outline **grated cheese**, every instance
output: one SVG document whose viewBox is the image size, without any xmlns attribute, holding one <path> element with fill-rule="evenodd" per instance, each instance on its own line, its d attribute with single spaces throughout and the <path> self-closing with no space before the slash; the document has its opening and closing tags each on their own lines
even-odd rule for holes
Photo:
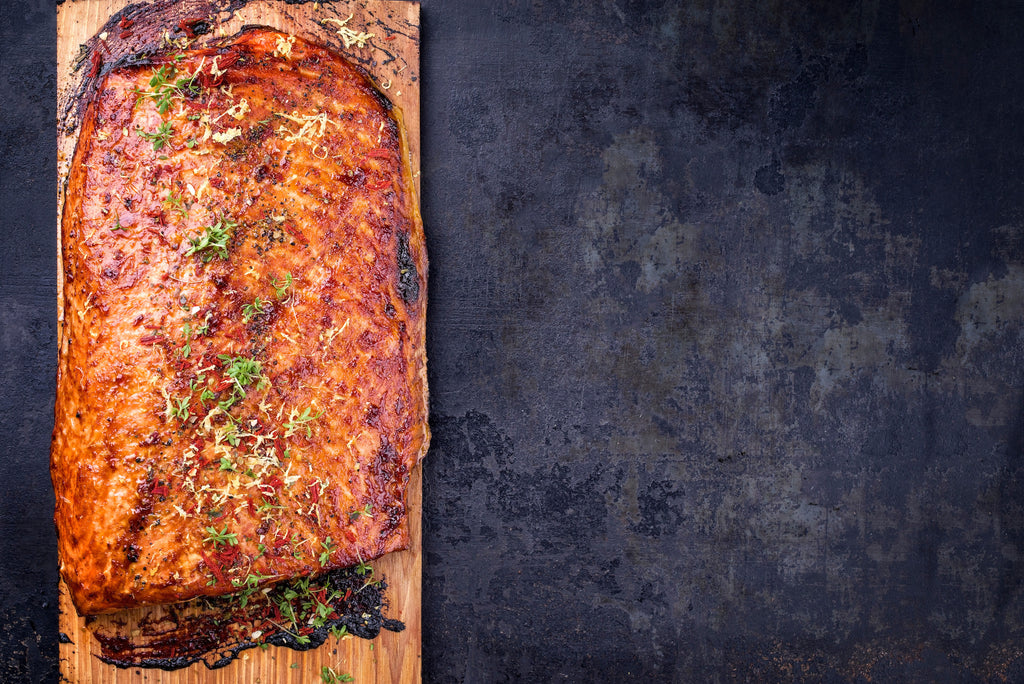
<svg viewBox="0 0 1024 684">
<path fill-rule="evenodd" d="M 225 115 L 228 115 L 237 120 L 241 120 L 250 109 L 247 99 L 243 98 L 239 102 L 228 109 L 212 121 L 216 122 Z"/>
<path fill-rule="evenodd" d="M 242 135 L 242 132 L 240 128 L 234 127 L 236 128 L 231 128 L 223 132 L 213 133 L 211 138 L 216 142 L 224 144 Z"/>
<path fill-rule="evenodd" d="M 350 14 L 349 17 L 344 20 L 333 18 L 327 18 L 322 20 L 322 24 L 333 23 L 339 27 L 337 31 L 338 35 L 342 38 L 345 48 L 350 48 L 353 44 L 360 48 L 364 48 L 366 41 L 370 40 L 376 34 L 365 32 L 357 32 L 346 25 L 353 18 L 354 14 Z"/>
<path fill-rule="evenodd" d="M 274 54 L 276 56 L 282 57 L 285 59 L 290 59 L 292 48 L 295 42 L 295 36 L 290 35 L 286 38 L 280 35 L 276 40 L 276 46 Z"/>
<path fill-rule="evenodd" d="M 340 124 L 330 119 L 325 111 L 317 114 L 299 115 L 297 111 L 290 114 L 275 111 L 274 115 L 302 125 L 298 131 L 292 131 L 282 124 L 276 131 L 284 134 L 284 141 L 293 144 L 301 139 L 315 144 L 314 138 L 323 138 L 326 132 L 327 123 L 340 130 Z"/>
<path fill-rule="evenodd" d="M 219 55 L 213 58 L 210 68 L 210 73 L 212 77 L 216 78 L 226 73 L 226 71 L 220 69 L 218 63 Z"/>
</svg>

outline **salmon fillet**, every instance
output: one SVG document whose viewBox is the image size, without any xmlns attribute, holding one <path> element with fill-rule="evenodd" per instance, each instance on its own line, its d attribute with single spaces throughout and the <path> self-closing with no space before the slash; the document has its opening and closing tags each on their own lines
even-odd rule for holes
<svg viewBox="0 0 1024 684">
<path fill-rule="evenodd" d="M 424 341 L 427 267 L 424 239 L 400 116 L 363 71 L 328 49 L 269 29 L 250 28 L 214 47 L 170 51 L 113 68 L 100 80 L 85 114 L 67 185 L 62 224 L 63 320 L 51 461 L 62 576 L 81 615 L 228 593 L 370 560 L 408 545 L 406 490 L 411 470 L 425 454 L 429 439 Z"/>
</svg>

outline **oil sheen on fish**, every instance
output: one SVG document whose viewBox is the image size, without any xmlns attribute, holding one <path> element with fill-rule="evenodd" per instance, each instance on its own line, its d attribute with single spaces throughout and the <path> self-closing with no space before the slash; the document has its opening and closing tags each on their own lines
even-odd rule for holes
<svg viewBox="0 0 1024 684">
<path fill-rule="evenodd" d="M 269 29 L 251 28 L 213 47 L 173 51 L 110 70 L 98 84 L 85 115 L 69 176 L 61 228 L 63 316 L 51 468 L 55 491 L 61 572 L 82 615 L 222 594 L 364 562 L 408 545 L 407 484 L 429 441 L 424 339 L 427 264 L 424 241 L 401 117 L 363 71 L 326 48 Z"/>
</svg>

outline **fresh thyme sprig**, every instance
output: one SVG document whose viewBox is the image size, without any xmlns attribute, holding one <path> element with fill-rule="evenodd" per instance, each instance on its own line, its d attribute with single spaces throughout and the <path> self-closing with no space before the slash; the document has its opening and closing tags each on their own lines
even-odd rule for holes
<svg viewBox="0 0 1024 684">
<path fill-rule="evenodd" d="M 169 142 L 170 138 L 173 133 L 172 124 L 168 121 L 160 124 L 155 132 L 150 132 L 139 130 L 138 135 L 143 138 L 152 142 L 154 151 L 159 151 Z"/>
<path fill-rule="evenodd" d="M 284 279 L 279 283 L 275 277 L 271 276 L 270 280 L 271 284 L 274 288 L 277 299 L 282 300 L 287 297 L 287 291 L 293 282 L 293 278 L 290 273 L 286 273 Z"/>
<path fill-rule="evenodd" d="M 313 415 L 310 408 L 307 406 L 301 414 L 296 414 L 294 409 L 290 420 L 284 423 L 286 431 L 284 437 L 290 437 L 304 427 L 307 438 L 312 437 L 312 427 L 308 424 L 323 415 L 323 410 Z"/>
<path fill-rule="evenodd" d="M 239 543 L 236 533 L 228 533 L 226 524 L 219 533 L 214 525 L 205 527 L 205 531 L 210 535 L 203 540 L 207 542 L 213 542 L 215 547 L 220 546 L 235 546 Z"/>
<path fill-rule="evenodd" d="M 269 310 L 271 305 L 269 301 L 262 301 L 258 295 L 253 303 L 244 305 L 242 309 L 243 322 L 248 323 L 252 318 Z"/>
<path fill-rule="evenodd" d="M 246 388 L 257 381 L 257 388 L 262 387 L 265 381 L 262 375 L 262 366 L 259 361 L 241 356 L 219 355 L 218 359 L 225 362 L 224 374 L 233 381 L 234 386 L 229 397 L 219 402 L 219 407 L 225 411 L 246 396 Z"/>
<path fill-rule="evenodd" d="M 237 227 L 237 223 L 226 217 L 222 217 L 212 226 L 205 227 L 202 235 L 196 238 L 190 238 L 191 246 L 184 256 L 198 254 L 206 264 L 218 255 L 224 260 L 228 259 L 228 252 L 227 245 L 232 233 Z"/>
</svg>

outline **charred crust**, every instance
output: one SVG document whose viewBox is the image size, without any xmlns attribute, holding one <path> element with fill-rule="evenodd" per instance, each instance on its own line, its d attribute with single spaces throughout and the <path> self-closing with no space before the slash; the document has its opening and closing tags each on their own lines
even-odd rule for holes
<svg viewBox="0 0 1024 684">
<path fill-rule="evenodd" d="M 419 296 L 419 279 L 417 269 L 410 250 L 408 232 L 399 232 L 397 238 L 398 286 L 399 292 L 404 302 L 410 305 L 415 303 Z"/>
</svg>

